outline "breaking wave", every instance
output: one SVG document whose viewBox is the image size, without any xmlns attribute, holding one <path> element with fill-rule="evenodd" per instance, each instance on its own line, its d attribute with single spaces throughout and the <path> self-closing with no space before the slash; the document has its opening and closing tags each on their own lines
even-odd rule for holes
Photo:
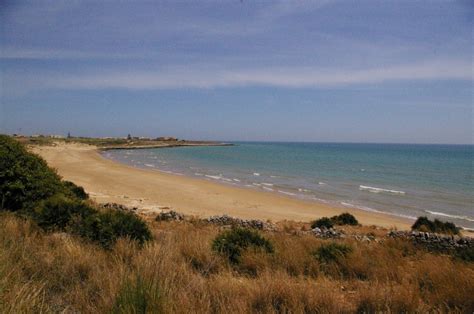
<svg viewBox="0 0 474 314">
<path fill-rule="evenodd" d="M 403 191 L 393 190 L 389 189 L 385 189 L 376 187 L 373 187 L 361 185 L 359 186 L 359 190 L 363 191 L 367 191 L 373 193 L 384 193 L 393 194 L 404 195 L 407 194 Z"/>
<path fill-rule="evenodd" d="M 433 215 L 446 217 L 463 220 L 470 221 L 470 222 L 474 222 L 474 219 L 466 216 L 452 215 L 446 214 L 446 213 L 430 211 L 429 210 L 425 210 L 425 212 L 426 212 Z"/>
</svg>

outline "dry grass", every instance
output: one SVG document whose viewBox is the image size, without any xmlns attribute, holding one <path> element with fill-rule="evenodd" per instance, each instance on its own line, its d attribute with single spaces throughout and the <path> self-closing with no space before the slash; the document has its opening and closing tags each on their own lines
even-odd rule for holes
<svg viewBox="0 0 474 314">
<path fill-rule="evenodd" d="M 218 227 L 186 222 L 150 222 L 155 240 L 141 249 L 132 242 L 121 239 L 110 252 L 65 234 L 45 234 L 33 225 L 10 214 L 2 213 L 0 217 L 0 313 L 38 312 L 84 312 L 88 313 L 109 312 L 127 313 L 146 312 L 209 313 L 241 313 L 245 312 L 272 313 L 322 313 L 359 312 L 454 312 L 471 313 L 474 309 L 474 265 L 457 261 L 448 256 L 435 255 L 414 248 L 408 243 L 397 240 L 386 240 L 382 243 L 363 243 L 352 240 L 340 241 L 352 247 L 352 252 L 345 258 L 329 265 L 321 265 L 310 253 L 330 240 L 320 240 L 308 235 L 292 235 L 292 230 L 301 228 L 290 223 L 285 224 L 287 232 L 265 233 L 264 235 L 274 243 L 275 251 L 272 255 L 250 250 L 244 254 L 239 266 L 230 265 L 226 259 L 211 251 L 211 241 L 219 232 Z M 371 232 L 369 227 L 360 227 L 363 233 Z"/>
</svg>

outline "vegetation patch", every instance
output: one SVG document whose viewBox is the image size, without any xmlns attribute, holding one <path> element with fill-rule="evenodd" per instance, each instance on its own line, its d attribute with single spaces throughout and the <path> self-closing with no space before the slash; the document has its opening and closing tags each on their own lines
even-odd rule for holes
<svg viewBox="0 0 474 314">
<path fill-rule="evenodd" d="M 127 237 L 142 244 L 151 238 L 151 233 L 144 221 L 134 214 L 129 212 L 113 211 L 99 212 L 91 203 L 85 202 L 89 197 L 83 188 L 69 181 L 62 181 L 60 177 L 55 171 L 48 167 L 47 163 L 40 157 L 27 151 L 23 145 L 7 135 L 0 135 L 0 210 L 7 210 L 21 213 L 25 216 L 32 218 L 39 226 L 46 230 L 53 230 L 71 231 L 94 242 L 101 244 L 104 248 L 110 248 L 119 237 Z"/>
<path fill-rule="evenodd" d="M 271 242 L 263 237 L 256 231 L 243 228 L 235 228 L 221 233 L 215 238 L 212 244 L 212 249 L 217 252 L 227 257 L 231 263 L 238 264 L 243 250 L 248 248 L 252 248 L 269 253 L 273 253 L 274 249 Z"/>
<path fill-rule="evenodd" d="M 99 244 L 105 248 L 111 248 L 118 238 L 125 237 L 137 241 L 140 245 L 152 238 L 151 232 L 145 222 L 133 213 L 109 210 L 111 211 L 101 212 L 78 219 L 75 223 L 71 225 L 73 233 L 77 234 L 91 241 Z"/>
<path fill-rule="evenodd" d="M 334 216 L 330 218 L 326 217 L 323 217 L 314 221 L 311 225 L 311 228 L 326 228 L 330 229 L 331 228 L 335 225 L 353 225 L 355 226 L 359 224 L 358 221 L 352 214 L 348 213 L 342 213 L 344 214 Z"/>
<path fill-rule="evenodd" d="M 114 313 L 164 313 L 163 304 L 163 299 L 162 294 L 156 282 L 143 279 L 139 274 L 133 281 L 129 280 L 123 285 L 116 298 L 114 306 Z"/>
<path fill-rule="evenodd" d="M 433 221 L 430 220 L 426 217 L 419 217 L 413 225 L 411 230 L 416 230 L 424 232 L 442 233 L 449 234 L 459 234 L 460 228 L 453 223 L 449 222 L 443 222 L 437 219 Z"/>
<path fill-rule="evenodd" d="M 322 264 L 328 264 L 333 262 L 337 262 L 344 258 L 352 252 L 352 247 L 346 244 L 341 244 L 334 242 L 322 245 L 311 254 Z"/>
<path fill-rule="evenodd" d="M 68 181 L 63 181 L 64 186 L 66 189 L 68 191 L 74 196 L 82 200 L 86 200 L 90 197 L 89 196 L 85 191 L 83 187 L 79 186 L 78 186 L 72 182 Z"/>
<path fill-rule="evenodd" d="M 355 226 L 359 224 L 358 220 L 351 214 L 349 213 L 345 213 L 338 215 L 331 218 L 335 225 L 351 225 Z"/>
<path fill-rule="evenodd" d="M 44 229 L 49 230 L 64 230 L 71 222 L 74 216 L 75 217 L 82 219 L 89 216 L 97 214 L 97 210 L 83 202 L 75 199 L 68 198 L 61 194 L 57 194 L 43 201 L 41 201 L 35 209 L 33 216 L 38 225 Z"/>
<path fill-rule="evenodd" d="M 49 168 L 44 160 L 38 156 L 27 152 L 23 145 L 6 135 L 0 135 L 0 209 L 7 209 L 12 211 L 16 211 L 20 210 L 29 211 L 33 209 L 37 202 L 48 198 L 58 193 L 64 192 L 65 188 L 56 172 Z"/>
</svg>

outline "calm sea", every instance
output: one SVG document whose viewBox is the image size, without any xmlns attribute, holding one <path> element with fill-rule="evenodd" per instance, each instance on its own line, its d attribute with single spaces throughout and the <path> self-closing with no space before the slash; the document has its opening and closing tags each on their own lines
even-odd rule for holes
<svg viewBox="0 0 474 314">
<path fill-rule="evenodd" d="M 112 150 L 103 153 L 105 157 L 138 167 L 197 177 L 226 184 L 245 187 L 251 189 L 283 194 L 304 199 L 331 203 L 348 207 L 356 207 L 367 211 L 382 212 L 404 217 L 415 218 L 421 215 L 453 222 L 466 228 L 474 229 L 474 199 L 473 160 L 474 145 L 430 145 L 374 144 L 309 143 L 237 142 L 235 146 L 219 147 L 190 147 L 137 150 Z"/>
</svg>

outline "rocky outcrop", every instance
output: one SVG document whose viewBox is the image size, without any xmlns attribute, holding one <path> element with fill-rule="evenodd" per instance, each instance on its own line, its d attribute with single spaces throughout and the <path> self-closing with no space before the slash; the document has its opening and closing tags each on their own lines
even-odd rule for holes
<svg viewBox="0 0 474 314">
<path fill-rule="evenodd" d="M 139 209 L 136 207 L 128 207 L 124 205 L 115 203 L 106 203 L 101 205 L 103 208 L 108 209 L 123 211 L 136 211 Z"/>
<path fill-rule="evenodd" d="M 319 238 L 326 238 L 324 239 L 333 238 L 331 239 L 341 238 L 345 237 L 343 231 L 332 228 L 321 227 L 321 228 L 316 227 L 311 230 L 311 233 L 315 236 Z"/>
<path fill-rule="evenodd" d="M 259 220 L 250 220 L 242 219 L 225 215 L 219 216 L 213 216 L 206 219 L 205 221 L 212 224 L 224 226 L 230 226 L 248 228 L 252 228 L 262 230 L 274 230 L 275 228 L 274 224 L 269 223 Z"/>
<path fill-rule="evenodd" d="M 463 237 L 455 235 L 444 235 L 432 233 L 425 232 L 411 231 L 389 231 L 388 237 L 392 238 L 396 238 L 409 240 L 417 245 L 421 245 L 429 249 L 440 251 L 449 251 L 462 249 L 473 248 L 474 246 L 474 239 L 469 237 Z"/>
<path fill-rule="evenodd" d="M 184 220 L 184 215 L 175 211 L 171 210 L 169 211 L 167 211 L 159 213 L 156 218 L 156 221 L 180 221 Z"/>
</svg>

